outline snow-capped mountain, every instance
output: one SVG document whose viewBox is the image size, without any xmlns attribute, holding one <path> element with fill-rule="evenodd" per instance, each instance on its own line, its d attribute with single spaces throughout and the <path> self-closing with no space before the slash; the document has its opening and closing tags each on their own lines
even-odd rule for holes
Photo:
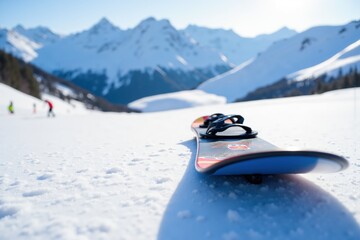
<svg viewBox="0 0 360 240">
<path fill-rule="evenodd" d="M 270 46 L 273 42 L 287 38 L 291 37 L 297 33 L 296 31 L 289 29 L 285 27 L 271 34 L 266 34 L 260 35 L 254 38 L 250 38 L 242 37 L 237 34 L 232 30 L 218 29 L 213 29 L 204 27 L 200 27 L 195 25 L 190 25 L 182 31 L 189 37 L 200 44 L 209 47 L 218 51 L 224 54 L 232 64 L 238 65 L 251 58 L 256 56 L 258 53 L 263 51 Z"/>
<path fill-rule="evenodd" d="M 211 77 L 230 69 L 226 57 L 211 49 L 199 45 L 174 28 L 168 20 L 157 20 L 149 17 L 134 28 L 125 31 L 120 29 L 104 19 L 88 30 L 66 37 L 53 44 L 45 46 L 38 51 L 39 55 L 33 62 L 40 67 L 90 90 L 97 95 L 101 95 L 110 100 L 117 103 L 126 103 L 145 96 L 194 88 L 200 83 Z"/>
<path fill-rule="evenodd" d="M 39 27 L 26 29 L 22 25 L 18 25 L 10 30 L 6 29 L 0 29 L 0 49 L 4 50 L 4 51 L 22 59 L 26 62 L 30 62 L 38 56 L 38 50 L 44 46 L 54 43 L 61 39 L 61 36 L 53 32 L 49 29 L 45 27 Z"/>
<path fill-rule="evenodd" d="M 360 70 L 360 39 L 352 44 L 351 44 L 341 51 L 325 61 L 321 63 L 311 67 L 304 69 L 298 71 L 285 77 L 289 80 L 301 81 L 308 79 L 313 79 L 326 74 L 328 78 L 329 77 L 336 77 L 340 72 L 343 74 L 347 74 L 351 69 L 355 69 Z"/>
<path fill-rule="evenodd" d="M 327 60 L 347 47 L 360 39 L 360 21 L 354 21 L 348 24 L 340 26 L 323 26 L 311 28 L 290 38 L 276 42 L 254 59 L 247 62 L 228 72 L 210 79 L 199 86 L 198 89 L 226 97 L 229 102 L 242 97 L 247 93 L 259 87 L 273 83 L 297 71 L 314 66 Z"/>
<path fill-rule="evenodd" d="M 2 49 L 6 52 L 11 54 L 22 59 L 27 62 L 31 61 L 32 60 L 37 57 L 37 50 L 42 46 L 38 43 L 33 41 L 19 33 L 13 30 L 1 29 L 0 30 L 0 43 L 1 49 Z"/>
<path fill-rule="evenodd" d="M 24 36 L 34 42 L 42 46 L 48 45 L 56 42 L 61 39 L 61 35 L 55 33 L 50 30 L 49 28 L 41 26 L 35 28 L 31 28 L 25 29 L 22 25 L 18 25 L 11 30 Z"/>
</svg>

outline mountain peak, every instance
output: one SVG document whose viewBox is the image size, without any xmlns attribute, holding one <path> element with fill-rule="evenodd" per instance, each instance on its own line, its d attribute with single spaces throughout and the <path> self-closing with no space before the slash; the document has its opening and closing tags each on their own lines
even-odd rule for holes
<svg viewBox="0 0 360 240">
<path fill-rule="evenodd" d="M 140 24 L 143 23 L 148 23 L 155 22 L 158 20 L 154 17 L 149 17 L 147 18 L 146 18 L 140 22 Z"/>
<path fill-rule="evenodd" d="M 103 17 L 94 25 L 90 28 L 90 31 L 93 32 L 97 33 L 97 32 L 105 30 L 114 30 L 118 28 L 107 19 L 108 18 Z"/>
<path fill-rule="evenodd" d="M 272 40 L 288 38 L 293 36 L 297 34 L 297 32 L 296 31 L 285 26 L 272 33 L 268 34 L 261 34 L 255 37 L 258 39 L 274 39 Z"/>
<path fill-rule="evenodd" d="M 96 25 L 113 25 L 106 17 L 102 17 Z"/>
<path fill-rule="evenodd" d="M 140 22 L 137 27 L 139 27 L 143 28 L 143 27 L 147 28 L 153 26 L 170 27 L 168 26 L 173 27 L 169 20 L 165 19 L 163 19 L 157 20 L 157 19 L 153 17 L 149 17 Z"/>
<path fill-rule="evenodd" d="M 23 25 L 19 24 L 12 28 L 12 30 L 22 33 L 21 32 L 27 31 L 26 30 Z"/>
<path fill-rule="evenodd" d="M 285 26 L 281 28 L 275 32 L 273 33 L 279 34 L 283 34 L 283 33 L 287 34 L 292 33 L 290 34 L 294 34 L 298 33 L 296 31 Z"/>
</svg>

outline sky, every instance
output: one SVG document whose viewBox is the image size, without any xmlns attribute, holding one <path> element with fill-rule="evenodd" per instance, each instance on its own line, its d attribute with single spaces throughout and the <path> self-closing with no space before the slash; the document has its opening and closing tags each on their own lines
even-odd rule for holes
<svg viewBox="0 0 360 240">
<path fill-rule="evenodd" d="M 213 28 L 219 28 L 232 29 L 241 36 L 250 37 L 265 33 L 271 33 L 285 26 L 300 32 L 314 26 L 323 25 L 340 25 L 351 21 L 360 19 L 360 0 L 127 0 L 5 0 L 0 0 L 0 28 L 11 28 L 19 24 L 26 27 L 47 26 L 57 33 L 66 34 L 82 31 L 90 27 L 104 17 L 122 29 L 133 28 L 142 20 L 149 17 L 154 17 L 158 19 L 168 19 L 176 28 L 181 29 L 191 24 Z"/>
</svg>

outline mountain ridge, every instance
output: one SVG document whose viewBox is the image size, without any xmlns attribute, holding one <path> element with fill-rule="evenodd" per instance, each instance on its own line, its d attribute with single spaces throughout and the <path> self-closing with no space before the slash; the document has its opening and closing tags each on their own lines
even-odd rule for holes
<svg viewBox="0 0 360 240">
<path fill-rule="evenodd" d="M 268 85 L 277 81 L 297 71 L 314 66 L 330 58 L 351 44 L 360 39 L 360 22 L 354 21 L 347 24 L 338 26 L 319 26 L 311 28 L 290 38 L 278 41 L 273 44 L 266 50 L 250 61 L 245 65 L 236 68 L 230 72 L 225 73 L 208 80 L 200 85 L 198 89 L 211 93 L 227 97 L 228 101 L 230 102 L 243 97 L 249 92 L 254 90 L 259 87 Z"/>
<path fill-rule="evenodd" d="M 231 69 L 246 60 L 264 50 L 276 40 L 257 40 L 249 38 L 242 38 L 232 30 L 208 29 L 210 33 L 222 32 L 224 35 L 217 36 L 216 40 L 219 46 L 209 44 L 204 40 L 195 40 L 194 36 L 190 36 L 183 30 L 176 29 L 169 20 L 150 17 L 145 19 L 132 29 L 123 30 L 116 26 L 106 18 L 101 19 L 87 29 L 65 36 L 58 35 L 55 40 L 48 43 L 39 40 L 36 47 L 23 48 L 26 55 L 10 44 L 8 48 L 14 55 L 27 56 L 26 60 L 51 73 L 55 74 L 91 91 L 95 95 L 102 96 L 115 103 L 126 103 L 144 97 L 156 94 L 193 89 L 206 80 Z M 238 51 L 236 45 L 230 51 L 234 50 L 232 56 L 220 47 L 234 41 L 243 41 Z M 25 34 L 24 39 L 31 43 L 32 34 Z M 22 41 L 21 46 L 27 46 L 26 41 Z M 292 35 L 291 30 L 282 29 Z M 271 35 L 260 36 L 265 39 Z M 226 38 L 225 33 L 232 36 Z M 209 34 L 208 41 L 212 41 Z M 52 34 L 50 29 L 47 33 Z"/>
</svg>

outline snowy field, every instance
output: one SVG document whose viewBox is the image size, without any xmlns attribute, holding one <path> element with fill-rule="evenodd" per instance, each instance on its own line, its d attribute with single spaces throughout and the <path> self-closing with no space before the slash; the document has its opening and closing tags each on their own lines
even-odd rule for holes
<svg viewBox="0 0 360 240">
<path fill-rule="evenodd" d="M 21 94 L 12 94 L 14 104 L 19 110 L 18 114 L 10 115 L 5 111 L 8 102 L 3 103 L 4 91 L 1 87 L 0 125 L 0 239 L 230 239 L 360 239 L 360 110 L 360 88 L 330 92 L 322 95 L 211 106 L 155 113 L 137 114 L 126 114 L 87 112 L 83 110 L 68 112 L 55 105 L 56 118 L 46 118 L 46 111 L 34 115 L 26 109 L 33 99 L 20 103 Z M 305 148 L 332 152 L 345 156 L 350 162 L 350 168 L 340 173 L 319 175 L 267 176 L 262 185 L 251 185 L 241 177 L 216 177 L 199 175 L 193 168 L 196 146 L 190 127 L 191 122 L 200 115 L 207 115 L 215 112 L 240 113 L 245 117 L 245 123 L 259 131 L 259 136 L 283 148 Z"/>
</svg>

